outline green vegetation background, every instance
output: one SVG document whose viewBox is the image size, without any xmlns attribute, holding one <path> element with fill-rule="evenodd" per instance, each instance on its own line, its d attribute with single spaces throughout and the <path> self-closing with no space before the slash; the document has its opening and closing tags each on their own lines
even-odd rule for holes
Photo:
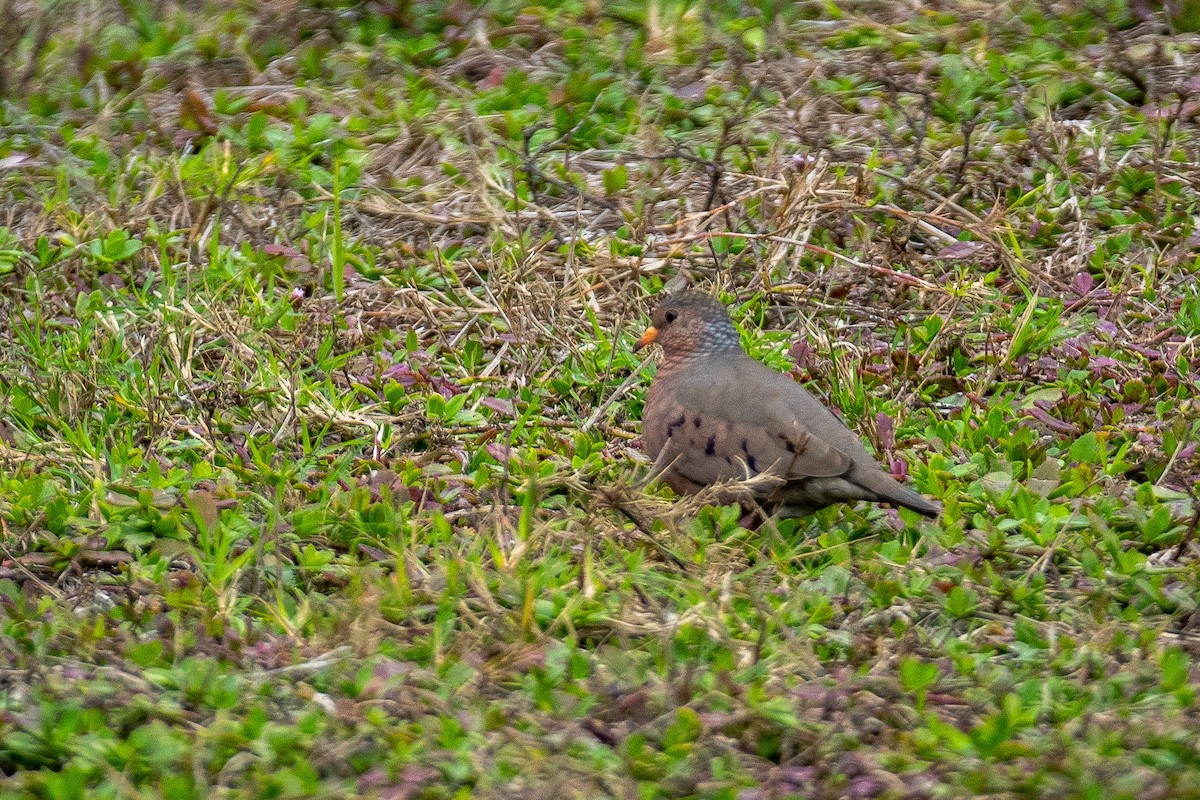
<svg viewBox="0 0 1200 800">
<path fill-rule="evenodd" d="M 308 797 L 447 798 L 1200 798 L 1197 469 L 1200 45 L 1189 5 L 1102 1 L 467 3 L 0 1 L 0 787 L 0 798 Z M 652 295 L 681 270 L 729 301 L 749 352 L 823 394 L 894 469 L 947 508 L 934 524 L 863 505 L 746 532 L 735 508 L 701 508 L 643 484 L 637 422 L 652 367 L 631 353 Z"/>
</svg>

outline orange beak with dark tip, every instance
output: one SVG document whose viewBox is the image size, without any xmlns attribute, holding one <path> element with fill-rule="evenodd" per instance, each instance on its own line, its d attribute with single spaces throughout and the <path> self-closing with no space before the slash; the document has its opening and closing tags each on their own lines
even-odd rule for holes
<svg viewBox="0 0 1200 800">
<path fill-rule="evenodd" d="M 636 352 L 640 350 L 655 341 L 659 332 L 655 327 L 651 326 L 646 329 L 632 350 Z"/>
</svg>

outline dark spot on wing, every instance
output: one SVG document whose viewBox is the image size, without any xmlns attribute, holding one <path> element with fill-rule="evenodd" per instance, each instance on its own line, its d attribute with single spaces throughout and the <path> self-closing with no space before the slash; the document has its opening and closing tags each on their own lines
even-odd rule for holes
<svg viewBox="0 0 1200 800">
<path fill-rule="evenodd" d="M 694 418 L 693 419 L 693 424 L 696 428 L 700 427 L 702 423 L 700 418 L 698 416 Z"/>
<path fill-rule="evenodd" d="M 677 419 L 668 425 L 666 433 L 668 438 L 672 437 L 676 429 L 684 425 L 686 421 L 685 415 L 681 414 Z"/>
<path fill-rule="evenodd" d="M 758 470 L 757 469 L 755 457 L 750 453 L 747 439 L 743 439 L 741 442 L 741 448 L 745 456 L 745 462 L 750 471 L 757 474 Z"/>
<path fill-rule="evenodd" d="M 706 444 L 705 449 L 705 453 L 707 456 L 711 456 L 715 454 L 716 442 L 716 434 L 710 436 Z"/>
<path fill-rule="evenodd" d="M 779 437 L 784 443 L 785 447 L 790 453 L 797 454 L 802 453 L 806 447 L 806 440 L 802 435 L 798 441 L 794 441 L 786 433 L 779 434 Z"/>
</svg>

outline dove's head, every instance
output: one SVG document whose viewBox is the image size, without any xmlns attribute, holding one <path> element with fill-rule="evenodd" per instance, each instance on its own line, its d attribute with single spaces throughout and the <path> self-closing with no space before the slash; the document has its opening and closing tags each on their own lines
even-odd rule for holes
<svg viewBox="0 0 1200 800">
<path fill-rule="evenodd" d="M 652 324 L 639 340 L 636 349 L 644 347 L 652 342 L 660 343 L 667 359 L 718 354 L 741 350 L 739 335 L 724 305 L 717 299 L 700 291 L 688 290 L 666 296 L 651 313 Z"/>
</svg>

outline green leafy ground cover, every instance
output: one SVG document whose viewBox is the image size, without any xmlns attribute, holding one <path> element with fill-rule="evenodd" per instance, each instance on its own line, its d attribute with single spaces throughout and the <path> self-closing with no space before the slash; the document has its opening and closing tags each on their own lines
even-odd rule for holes
<svg viewBox="0 0 1200 800">
<path fill-rule="evenodd" d="M 1200 44 L 1183 8 L 1107 2 L 598 3 L 64 2 L 0 2 L 0 190 L 0 797 L 767 798 L 1200 797 L 1197 462 Z M 862 505 L 746 532 L 735 508 L 704 508 L 649 485 L 636 443 L 650 364 L 630 352 L 655 291 L 683 270 L 728 301 L 751 353 L 824 394 L 896 470 L 947 508 L 937 523 Z"/>
</svg>

